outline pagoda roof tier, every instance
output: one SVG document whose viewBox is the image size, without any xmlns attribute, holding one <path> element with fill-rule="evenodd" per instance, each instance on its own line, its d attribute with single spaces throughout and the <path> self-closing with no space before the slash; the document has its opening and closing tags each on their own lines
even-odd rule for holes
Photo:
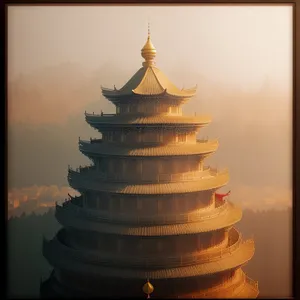
<svg viewBox="0 0 300 300">
<path fill-rule="evenodd" d="M 165 127 L 169 126 L 184 127 L 202 127 L 208 125 L 211 121 L 211 117 L 207 116 L 187 116 L 159 114 L 154 115 L 137 113 L 133 114 L 93 114 L 85 113 L 85 117 L 88 124 L 95 128 L 99 129 L 103 128 L 128 127 L 132 127 L 136 128 L 136 126 L 144 127 L 155 126 L 161 127 L 162 124 Z"/>
<path fill-rule="evenodd" d="M 99 249 L 95 250 L 91 249 L 73 249 L 64 244 L 64 242 L 59 240 L 58 236 L 49 242 L 45 241 L 46 245 L 52 247 L 69 256 L 87 263 L 91 263 L 113 267 L 126 267 L 136 269 L 147 268 L 157 269 L 193 265 L 201 263 L 205 263 L 219 260 L 221 256 L 231 255 L 238 249 L 243 242 L 240 233 L 234 228 L 229 231 L 229 239 L 233 242 L 227 247 L 214 247 L 201 251 L 196 251 L 183 254 L 179 253 L 176 255 L 167 255 L 163 254 L 159 255 L 145 255 L 142 253 L 139 255 L 133 255 L 129 253 L 123 253 L 121 257 L 118 252 L 106 252 Z"/>
<path fill-rule="evenodd" d="M 226 212 L 226 210 L 228 207 L 228 202 L 224 200 L 221 205 L 216 208 L 214 203 L 208 207 L 202 208 L 185 213 L 175 214 L 177 213 L 172 213 L 144 215 L 138 215 L 135 213 L 132 214 L 128 213 L 114 213 L 107 211 L 101 211 L 92 209 L 84 208 L 72 203 L 72 201 L 67 201 L 63 203 L 63 207 L 57 204 L 56 207 L 57 210 L 62 209 L 68 211 L 73 215 L 95 221 L 114 223 L 118 224 L 149 225 L 166 225 L 170 224 L 172 225 L 177 224 L 197 222 L 216 217 Z"/>
<path fill-rule="evenodd" d="M 207 289 L 189 293 L 178 296 L 179 299 L 204 298 L 211 298 L 209 299 L 218 298 L 256 298 L 258 295 L 258 283 L 250 278 L 245 274 L 240 267 L 235 273 L 231 280 L 227 280 L 227 281 L 213 287 Z"/>
<path fill-rule="evenodd" d="M 244 299 L 242 298 L 252 299 L 256 299 L 259 293 L 258 287 L 258 283 L 247 276 L 240 267 L 236 272 L 232 280 L 225 283 L 220 284 L 211 288 L 187 294 L 182 294 L 176 296 L 180 299 L 203 298 L 233 298 Z M 75 297 L 79 296 L 88 298 L 91 294 L 90 290 L 88 291 L 80 287 L 72 289 L 69 287 L 63 285 L 51 274 L 49 279 L 47 283 L 55 292 L 55 296 L 68 296 L 72 295 Z"/>
<path fill-rule="evenodd" d="M 209 275 L 236 268 L 248 262 L 254 256 L 254 244 L 253 240 L 247 240 L 241 243 L 237 249 L 229 254 L 221 255 L 218 260 L 204 263 L 196 264 L 189 266 L 177 267 L 161 269 L 147 270 L 124 268 L 118 268 L 106 266 L 92 262 L 87 263 L 81 260 L 79 256 L 76 257 L 76 250 L 74 250 L 75 257 L 70 255 L 67 251 L 63 251 L 60 247 L 56 247 L 55 243 L 45 241 L 43 244 L 43 254 L 48 261 L 52 266 L 74 272 L 81 273 L 83 276 L 91 274 L 117 278 L 156 279 L 180 278 Z"/>
<path fill-rule="evenodd" d="M 139 225 L 138 223 L 134 225 L 128 224 L 114 223 L 109 221 L 97 220 L 88 217 L 84 215 L 80 215 L 74 210 L 69 210 L 62 207 L 57 207 L 55 214 L 56 218 L 63 226 L 72 227 L 81 230 L 90 230 L 101 233 L 136 236 L 166 236 L 188 234 L 194 234 L 213 231 L 229 227 L 240 221 L 242 214 L 242 210 L 230 203 L 225 211 L 219 214 L 212 214 L 211 218 L 203 219 L 199 221 L 189 222 L 179 224 L 165 225 Z"/>
<path fill-rule="evenodd" d="M 153 157 L 162 156 L 175 156 L 198 155 L 206 155 L 215 152 L 218 148 L 219 144 L 217 140 L 198 140 L 193 144 L 188 144 L 150 145 L 137 145 L 117 143 L 106 142 L 101 139 L 96 140 L 87 141 L 79 140 L 79 148 L 82 153 L 86 155 L 97 156 L 135 156 L 142 157 L 149 156 Z"/>
<path fill-rule="evenodd" d="M 149 183 L 137 184 L 128 182 L 110 182 L 103 179 L 94 177 L 88 172 L 84 173 L 72 172 L 69 173 L 68 180 L 71 187 L 77 190 L 89 190 L 101 192 L 105 192 L 123 194 L 139 195 L 162 194 L 170 194 L 183 193 L 196 192 L 217 189 L 227 184 L 229 180 L 229 173 L 227 169 L 223 171 L 211 171 L 209 175 L 200 179 L 192 181 L 178 181 L 166 183 Z"/>
<path fill-rule="evenodd" d="M 129 80 L 122 88 L 118 89 L 117 88 L 111 89 L 101 87 L 103 96 L 104 96 L 110 100 L 118 98 L 131 96 L 134 95 L 145 96 L 149 96 L 168 95 L 174 97 L 189 98 L 195 95 L 196 93 L 197 86 L 189 89 L 180 89 L 175 86 L 160 69 L 152 65 L 153 66 L 144 66 L 139 69 Z"/>
</svg>

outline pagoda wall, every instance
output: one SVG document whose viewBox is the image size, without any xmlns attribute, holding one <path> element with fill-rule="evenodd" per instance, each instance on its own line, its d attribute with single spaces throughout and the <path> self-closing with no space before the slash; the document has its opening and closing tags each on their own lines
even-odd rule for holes
<svg viewBox="0 0 300 300">
<path fill-rule="evenodd" d="M 107 130 L 102 132 L 103 141 L 110 142 L 119 142 L 124 144 L 137 143 L 157 143 L 166 144 L 179 143 L 196 144 L 196 134 L 195 130 L 190 130 L 184 129 L 180 130 L 170 129 L 156 129 L 142 128 L 139 130 L 136 129 L 132 130 L 116 129 L 111 131 Z"/>
<path fill-rule="evenodd" d="M 176 256 L 182 256 L 200 253 L 202 251 L 216 247 L 225 247 L 228 243 L 228 233 L 229 229 L 222 229 L 205 233 L 180 236 L 154 237 L 137 237 L 106 234 L 102 234 L 90 231 L 86 231 L 68 228 L 60 231 L 57 237 L 64 244 L 72 248 L 87 251 L 95 251 L 118 256 L 121 254 L 124 256 L 138 257 L 145 256 L 151 257 L 154 255 L 158 256 L 162 255 L 166 258 Z M 234 234 L 232 234 L 230 243 L 235 242 L 238 236 Z"/>
<path fill-rule="evenodd" d="M 180 177 L 190 176 L 189 180 L 194 179 L 199 179 L 199 176 L 209 175 L 209 169 L 203 167 L 204 158 L 199 155 L 195 156 L 186 156 L 162 158 L 151 158 L 145 157 L 141 158 L 129 157 L 116 157 L 94 158 L 95 165 L 95 169 L 98 170 L 109 179 L 123 180 L 127 181 L 134 180 L 141 181 L 145 180 L 150 181 L 172 181 L 171 177 L 179 177 L 172 180 L 180 181 Z M 190 172 L 197 172 L 194 174 L 184 174 Z"/>
<path fill-rule="evenodd" d="M 82 291 L 86 291 L 90 294 L 105 296 L 117 296 L 121 297 L 130 296 L 145 297 L 142 291 L 142 287 L 146 280 L 121 278 L 115 279 L 108 277 L 95 277 L 91 274 L 88 275 L 62 270 L 55 269 L 55 278 L 63 285 L 72 289 L 76 287 Z M 177 298 L 178 296 L 190 293 L 194 291 L 205 290 L 233 280 L 238 274 L 239 269 L 232 269 L 227 271 L 200 277 L 172 278 L 160 280 L 151 279 L 151 282 L 155 288 L 151 298 L 160 297 L 164 297 L 164 296 Z"/>
<path fill-rule="evenodd" d="M 215 200 L 213 191 L 205 191 L 192 193 L 180 194 L 151 195 L 139 196 L 119 194 L 113 194 L 101 192 L 84 191 L 82 199 L 82 206 L 89 209 L 95 209 L 101 211 L 113 213 L 138 214 L 139 215 L 167 214 L 178 213 L 183 214 L 192 212 L 198 209 L 210 208 L 214 206 Z"/>
<path fill-rule="evenodd" d="M 157 99 L 158 100 L 146 101 L 132 101 L 128 103 L 121 103 L 116 106 L 116 110 L 117 114 L 122 114 L 120 115 L 129 114 L 134 114 L 138 113 L 145 114 L 154 114 L 175 115 L 182 115 L 182 107 L 179 105 L 175 103 L 171 104 L 172 103 L 164 103 L 165 101 L 162 103 Z"/>
</svg>

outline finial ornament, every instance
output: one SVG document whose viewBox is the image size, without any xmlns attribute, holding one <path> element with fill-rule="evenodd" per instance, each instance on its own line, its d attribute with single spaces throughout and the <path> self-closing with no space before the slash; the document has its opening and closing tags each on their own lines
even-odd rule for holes
<svg viewBox="0 0 300 300">
<path fill-rule="evenodd" d="M 144 68 L 145 67 L 152 66 L 156 63 L 154 63 L 154 59 L 156 55 L 156 50 L 154 46 L 151 41 L 150 32 L 150 24 L 148 21 L 148 35 L 147 40 L 144 46 L 141 51 L 141 53 L 142 57 L 146 60 L 143 63 Z"/>
<path fill-rule="evenodd" d="M 148 22 L 148 39 L 150 36 L 150 22 Z"/>
<path fill-rule="evenodd" d="M 154 287 L 153 286 L 150 282 L 148 278 L 147 281 L 143 286 L 143 291 L 146 295 L 147 293 L 147 299 L 151 298 L 150 297 L 150 294 L 154 291 Z"/>
</svg>

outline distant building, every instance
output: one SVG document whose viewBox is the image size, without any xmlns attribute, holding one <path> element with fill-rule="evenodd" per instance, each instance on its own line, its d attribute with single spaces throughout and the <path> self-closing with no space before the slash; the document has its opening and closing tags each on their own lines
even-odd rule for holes
<svg viewBox="0 0 300 300">
<path fill-rule="evenodd" d="M 85 114 L 87 123 L 103 134 L 101 139 L 79 140 L 79 150 L 93 161 L 93 166 L 81 167 L 76 170 L 69 169 L 68 178 L 70 186 L 82 194 L 56 206 L 56 217 L 63 227 L 51 241 L 43 240 L 43 254 L 54 269 L 49 279 L 41 284 L 41 297 L 89 297 L 93 296 L 114 297 L 144 296 L 142 287 L 149 279 L 154 288 L 151 297 L 220 298 L 257 298 L 259 285 L 243 273 L 241 267 L 251 259 L 254 253 L 254 240 L 243 241 L 239 232 L 232 226 L 241 219 L 242 211 L 226 200 L 226 195 L 215 194 L 217 190 L 227 184 L 229 177 L 228 171 L 219 171 L 203 165 L 204 160 L 218 149 L 218 142 L 214 140 L 196 140 L 196 133 L 210 122 L 210 118 L 205 116 L 182 116 L 182 105 L 195 95 L 197 88 L 179 89 L 155 66 L 154 60 L 156 52 L 149 35 L 147 41 L 141 52 L 144 59 L 143 65 L 121 89 L 102 88 L 103 95 L 116 106 L 116 114 Z"/>
</svg>

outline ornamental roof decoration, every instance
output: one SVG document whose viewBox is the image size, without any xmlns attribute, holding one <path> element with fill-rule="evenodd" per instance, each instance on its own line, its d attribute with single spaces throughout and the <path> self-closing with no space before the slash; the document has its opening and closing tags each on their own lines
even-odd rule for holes
<svg viewBox="0 0 300 300">
<path fill-rule="evenodd" d="M 189 89 L 180 89 L 175 86 L 160 69 L 158 69 L 155 65 L 154 59 L 156 55 L 156 50 L 152 43 L 150 36 L 150 32 L 148 32 L 148 37 L 146 42 L 144 46 L 141 50 L 141 54 L 144 59 L 143 65 L 121 89 L 116 88 L 112 89 L 102 87 L 102 93 L 106 98 L 115 97 L 119 97 L 133 95 L 142 95 L 147 96 L 154 95 L 152 96 L 166 94 L 166 95 L 185 98 L 189 98 L 195 95 L 196 93 L 197 86 Z"/>
</svg>

